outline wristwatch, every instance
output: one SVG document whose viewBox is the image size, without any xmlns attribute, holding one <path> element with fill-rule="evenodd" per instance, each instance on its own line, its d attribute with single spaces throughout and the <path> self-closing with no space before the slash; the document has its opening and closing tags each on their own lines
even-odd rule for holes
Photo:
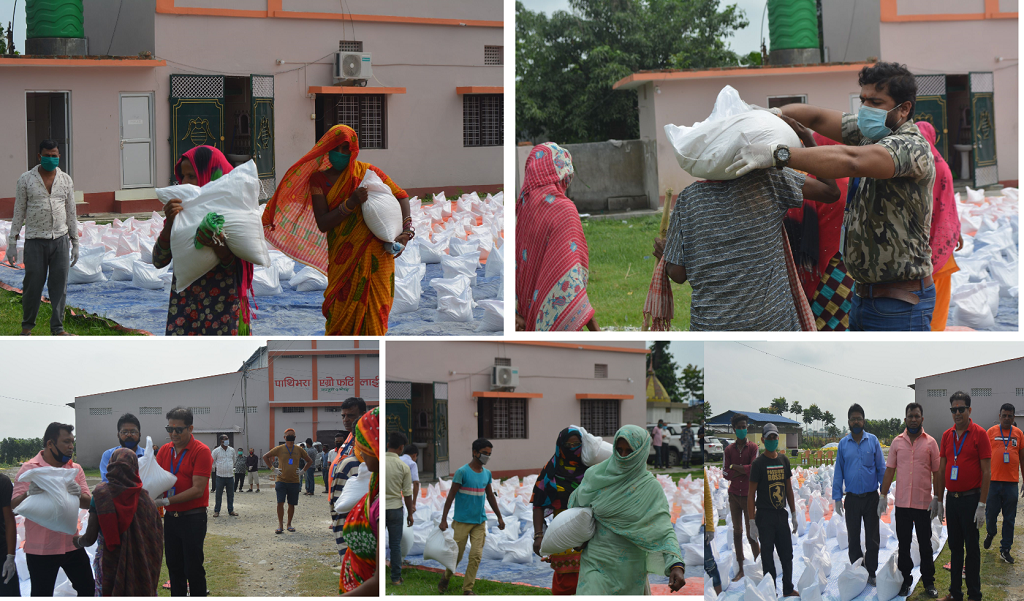
<svg viewBox="0 0 1024 601">
<path fill-rule="evenodd" d="M 790 151 L 788 147 L 784 145 L 779 145 L 773 153 L 775 167 L 780 170 L 787 166 L 790 159 Z"/>
</svg>

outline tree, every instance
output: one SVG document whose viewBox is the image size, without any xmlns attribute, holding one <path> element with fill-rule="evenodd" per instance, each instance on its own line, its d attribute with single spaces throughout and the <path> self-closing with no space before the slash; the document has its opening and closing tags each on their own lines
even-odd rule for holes
<svg viewBox="0 0 1024 601">
<path fill-rule="evenodd" d="M 825 411 L 821 418 L 827 426 L 834 426 L 835 422 L 835 418 L 830 411 Z"/>
<path fill-rule="evenodd" d="M 574 143 L 639 138 L 637 91 L 616 91 L 611 88 L 617 81 L 639 71 L 672 68 L 706 68 L 737 64 L 737 55 L 725 47 L 724 40 L 734 31 L 747 26 L 748 22 L 734 5 L 720 9 L 720 0 L 569 0 L 570 12 L 556 11 L 549 16 L 528 10 L 516 1 L 516 111 L 517 139 L 537 139 L 543 137 L 565 143 Z"/>
<path fill-rule="evenodd" d="M 38 453 L 44 446 L 41 438 L 28 439 L 12 438 L 5 438 L 0 443 L 0 464 L 7 465 L 17 464 L 26 460 L 30 459 Z"/>
<path fill-rule="evenodd" d="M 706 423 L 712 416 L 710 402 L 703 400 L 701 403 L 703 413 L 702 414 L 702 423 Z"/>
<path fill-rule="evenodd" d="M 688 396 L 698 400 L 704 400 L 703 378 L 704 370 L 689 363 L 682 371 L 682 390 L 686 392 Z"/>
<path fill-rule="evenodd" d="M 821 419 L 822 417 L 822 413 L 820 409 L 815 403 L 810 406 L 804 412 L 804 422 L 810 424 Z"/>
<path fill-rule="evenodd" d="M 6 34 L 4 28 L 2 24 L 0 24 L 0 55 L 6 55 L 7 53 Z"/>
<path fill-rule="evenodd" d="M 771 405 L 769 406 L 759 408 L 759 413 L 770 414 L 774 414 L 778 415 L 780 414 L 777 407 Z"/>
<path fill-rule="evenodd" d="M 834 425 L 829 425 L 827 429 L 827 434 L 831 437 L 837 437 L 839 434 L 839 429 L 833 424 Z"/>
<path fill-rule="evenodd" d="M 797 421 L 799 421 L 800 417 L 804 410 L 798 401 L 794 401 L 790 406 L 789 411 L 797 416 Z"/>
<path fill-rule="evenodd" d="M 682 402 L 683 400 L 680 388 L 680 383 L 677 375 L 679 368 L 675 362 L 672 353 L 668 350 L 670 342 L 666 341 L 656 341 L 651 344 L 649 356 L 649 368 L 653 363 L 653 372 L 665 389 L 672 402 Z"/>
<path fill-rule="evenodd" d="M 771 406 L 776 410 L 773 413 L 781 415 L 789 409 L 788 403 L 784 397 L 776 397 L 771 402 Z"/>
</svg>

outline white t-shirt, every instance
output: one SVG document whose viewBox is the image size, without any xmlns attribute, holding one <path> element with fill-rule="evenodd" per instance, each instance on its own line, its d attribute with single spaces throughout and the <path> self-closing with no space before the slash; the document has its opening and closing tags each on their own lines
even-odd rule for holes
<svg viewBox="0 0 1024 601">
<path fill-rule="evenodd" d="M 399 457 L 410 469 L 412 482 L 419 482 L 418 473 L 418 468 L 416 462 L 412 460 L 408 454 L 404 454 Z"/>
</svg>

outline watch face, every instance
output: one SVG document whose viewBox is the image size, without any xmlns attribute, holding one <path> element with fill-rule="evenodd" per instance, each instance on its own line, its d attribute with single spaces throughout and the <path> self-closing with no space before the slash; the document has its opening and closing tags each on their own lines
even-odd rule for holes
<svg viewBox="0 0 1024 601">
<path fill-rule="evenodd" d="M 778 156 L 779 160 L 784 161 L 788 161 L 790 157 L 790 151 L 786 148 L 782 148 L 778 150 Z"/>
</svg>

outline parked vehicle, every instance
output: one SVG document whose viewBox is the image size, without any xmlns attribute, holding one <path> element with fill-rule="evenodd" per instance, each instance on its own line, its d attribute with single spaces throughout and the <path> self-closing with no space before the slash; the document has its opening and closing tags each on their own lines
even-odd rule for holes
<svg viewBox="0 0 1024 601">
<path fill-rule="evenodd" d="M 691 426 L 694 442 L 691 452 L 691 462 L 695 464 L 712 460 L 721 460 L 724 456 L 721 442 L 710 436 L 705 436 L 705 443 L 702 450 L 701 442 L 697 435 L 700 428 L 696 424 Z M 668 444 L 668 460 L 669 466 L 678 466 L 681 456 L 680 437 L 685 424 L 675 423 L 673 424 L 665 424 L 664 428 L 668 432 L 663 438 L 663 444 Z M 654 448 L 652 444 L 648 460 L 649 465 L 654 463 Z M 648 433 L 653 433 L 653 429 L 658 424 L 647 424 Z"/>
</svg>

